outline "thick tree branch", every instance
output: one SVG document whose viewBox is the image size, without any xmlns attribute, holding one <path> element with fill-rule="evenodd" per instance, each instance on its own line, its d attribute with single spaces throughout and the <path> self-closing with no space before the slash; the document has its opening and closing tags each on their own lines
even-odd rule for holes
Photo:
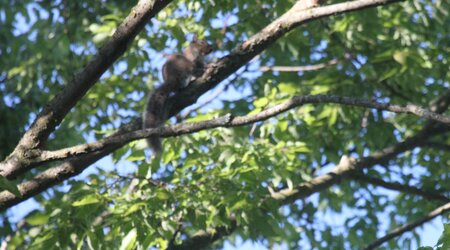
<svg viewBox="0 0 450 250">
<path fill-rule="evenodd" d="M 281 201 L 284 204 L 290 204 L 296 200 L 305 198 L 315 193 L 330 187 L 338 183 L 343 179 L 347 177 L 356 170 L 360 170 L 365 168 L 369 168 L 375 165 L 386 163 L 400 154 L 413 149 L 428 140 L 431 136 L 450 130 L 450 128 L 442 128 L 441 130 L 429 129 L 423 130 L 413 137 L 411 137 L 391 147 L 388 147 L 380 151 L 374 153 L 370 156 L 362 158 L 358 160 L 344 156 L 338 165 L 332 169 L 329 173 L 316 177 L 310 181 L 303 183 L 292 189 L 286 188 L 274 193 L 271 193 L 271 197 Z"/>
<path fill-rule="evenodd" d="M 197 132 L 202 130 L 220 127 L 232 127 L 245 125 L 265 120 L 287 111 L 305 104 L 324 103 L 332 103 L 358 107 L 371 108 L 399 113 L 409 113 L 425 118 L 445 124 L 450 124 L 450 118 L 439 114 L 428 111 L 426 109 L 413 105 L 402 106 L 376 102 L 362 99 L 329 95 L 317 95 L 313 96 L 296 96 L 283 103 L 267 109 L 257 114 L 235 117 L 234 118 L 227 116 L 196 123 L 179 124 L 161 128 L 130 132 L 126 134 L 120 134 L 108 137 L 102 140 L 95 142 L 53 151 L 47 151 L 35 150 L 30 152 L 30 157 L 28 160 L 31 166 L 57 160 L 62 160 L 77 156 L 99 151 L 106 147 L 117 145 L 123 145 L 134 140 L 148 137 L 156 134 L 162 137 L 170 137 Z"/>
<path fill-rule="evenodd" d="M 302 24 L 310 22 L 320 18 L 329 16 L 363 9 L 402 1 L 404 0 L 357 0 L 320 7 L 304 9 L 301 3 L 294 5 L 291 9 L 240 45 L 235 48 L 230 54 L 222 58 L 218 62 L 209 65 L 203 76 L 196 80 L 190 87 L 174 96 L 169 101 L 172 107 L 170 113 L 172 115 L 176 114 L 184 108 L 194 103 L 203 94 L 244 65 L 278 39 L 288 32 Z"/>
<path fill-rule="evenodd" d="M 90 154 L 85 156 L 81 156 L 75 160 L 70 160 L 56 167 L 51 168 L 42 172 L 30 180 L 18 185 L 18 187 L 22 195 L 20 198 L 7 191 L 0 192 L 0 212 L 40 193 L 48 188 L 60 183 L 63 181 L 79 174 L 89 166 L 118 148 L 121 146 L 110 146 L 101 151 Z"/>
<path fill-rule="evenodd" d="M 446 203 L 446 204 L 439 207 L 429 213 L 423 217 L 415 221 L 393 230 L 391 232 L 384 236 L 369 244 L 368 246 L 363 249 L 367 250 L 370 250 L 375 249 L 380 246 L 384 243 L 404 233 L 412 230 L 417 227 L 422 225 L 427 222 L 444 213 L 450 211 L 450 203 Z"/>
<path fill-rule="evenodd" d="M 376 152 L 370 156 L 362 158 L 358 160 L 342 158 L 339 164 L 331 172 L 315 178 L 309 182 L 301 184 L 293 189 L 288 189 L 288 188 L 278 191 L 282 196 L 281 200 L 283 204 L 288 204 L 298 199 L 306 198 L 312 194 L 322 190 L 340 182 L 343 178 L 347 178 L 355 170 L 360 170 L 378 165 L 386 164 L 391 160 L 403 153 L 423 145 L 425 143 L 432 137 L 450 131 L 450 127 L 442 125 L 443 126 L 431 127 L 427 126 L 414 136 L 406 139 L 403 141 L 395 145 Z"/>
<path fill-rule="evenodd" d="M 421 196 L 429 200 L 437 200 L 443 202 L 450 202 L 450 198 L 447 197 L 438 193 L 434 190 L 433 192 L 429 191 L 423 190 L 414 186 L 409 186 L 411 185 L 404 184 L 397 182 L 387 182 L 382 179 L 369 176 L 360 172 L 353 172 L 349 174 L 349 177 L 357 181 L 362 182 L 368 183 L 388 189 L 411 194 Z"/>
<path fill-rule="evenodd" d="M 106 70 L 126 51 L 129 45 L 148 22 L 154 16 L 173 0 L 140 0 L 130 13 L 120 25 L 109 41 L 104 45 L 87 65 L 69 81 L 64 89 L 59 93 L 44 107 L 30 127 L 21 139 L 13 152 L 0 166 L 0 175 L 11 178 L 28 170 L 22 166 L 26 165 L 26 158 L 27 150 L 39 148 L 47 139 L 49 135 L 61 122 L 67 114 L 95 83 Z"/>
<path fill-rule="evenodd" d="M 20 184 L 18 187 L 21 193 L 20 198 L 7 191 L 0 192 L 0 212 L 34 196 L 47 189 L 79 174 L 89 166 L 105 156 L 123 146 L 124 145 L 111 145 L 113 146 L 106 147 L 99 151 L 83 156 L 78 157 L 74 159 L 66 161 L 57 166 L 48 169 L 39 174 L 31 179 Z M 138 120 L 124 127 L 115 134 L 122 134 L 127 132 L 136 130 L 141 128 L 142 121 Z"/>
<path fill-rule="evenodd" d="M 313 194 L 340 182 L 344 178 L 352 171 L 358 168 L 371 166 L 356 165 L 363 160 L 357 161 L 356 159 L 343 156 L 340 161 L 338 165 L 334 167 L 331 171 L 326 174 L 313 178 L 311 181 L 305 182 L 293 188 L 285 188 L 275 192 L 274 191 L 270 192 L 270 196 L 265 199 L 264 203 L 268 203 L 273 202 L 272 198 L 273 199 L 281 201 L 280 204 L 289 204 L 296 200 L 305 198 Z"/>
</svg>

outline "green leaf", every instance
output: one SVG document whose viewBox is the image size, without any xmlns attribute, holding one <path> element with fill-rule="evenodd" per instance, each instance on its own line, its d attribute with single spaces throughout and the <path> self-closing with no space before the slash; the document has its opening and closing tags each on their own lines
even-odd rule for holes
<svg viewBox="0 0 450 250">
<path fill-rule="evenodd" d="M 152 173 L 151 166 L 151 164 L 146 163 L 139 165 L 137 173 L 138 177 L 145 178 L 150 178 Z"/>
<path fill-rule="evenodd" d="M 278 87 L 282 93 L 287 93 L 285 94 L 293 95 L 297 93 L 299 88 L 299 85 L 294 83 L 282 83 L 278 85 Z"/>
<path fill-rule="evenodd" d="M 134 249 L 137 237 L 137 232 L 136 228 L 133 228 L 133 229 L 129 231 L 127 235 L 124 237 L 122 241 L 119 249 L 122 250 L 129 250 Z"/>
<path fill-rule="evenodd" d="M 393 50 L 387 50 L 381 53 L 376 54 L 372 60 L 370 61 L 373 63 L 377 63 L 392 60 L 393 56 L 393 54 L 396 52 Z"/>
<path fill-rule="evenodd" d="M 399 69 L 395 67 L 393 67 L 386 71 L 382 74 L 378 81 L 381 82 L 394 76 L 399 72 Z"/>
<path fill-rule="evenodd" d="M 410 54 L 406 51 L 396 51 L 393 55 L 394 60 L 398 62 L 398 63 L 402 65 L 406 65 L 408 56 Z"/>
<path fill-rule="evenodd" d="M 142 210 L 140 209 L 146 205 L 146 203 L 137 203 L 132 205 L 127 209 L 127 210 L 124 215 L 125 216 L 127 216 L 137 211 Z"/>
<path fill-rule="evenodd" d="M 253 102 L 256 108 L 263 108 L 267 106 L 269 102 L 269 99 L 264 97 L 262 98 L 260 98 L 256 100 Z"/>
<path fill-rule="evenodd" d="M 26 222 L 33 226 L 44 225 L 48 223 L 50 217 L 49 215 L 39 211 L 35 211 L 37 212 L 34 212 L 30 215 L 25 218 Z"/>
<path fill-rule="evenodd" d="M 156 197 L 157 195 L 158 199 L 162 200 L 166 200 L 170 199 L 172 195 L 171 195 L 169 191 L 162 189 L 158 189 L 156 192 Z"/>
<path fill-rule="evenodd" d="M 330 112 L 328 120 L 328 125 L 329 127 L 333 127 L 337 120 L 338 116 L 339 109 L 337 108 L 330 108 Z"/>
<path fill-rule="evenodd" d="M 231 212 L 232 211 L 235 211 L 245 207 L 247 206 L 247 201 L 245 199 L 241 199 L 239 200 L 230 207 Z"/>
<path fill-rule="evenodd" d="M 99 203 L 101 201 L 98 196 L 99 195 L 93 194 L 85 196 L 84 197 L 72 203 L 72 206 L 82 206 L 94 204 Z"/>
<path fill-rule="evenodd" d="M 88 245 L 90 249 L 94 250 L 99 248 L 99 240 L 96 235 L 92 232 L 90 231 L 88 231 L 86 232 L 87 236 L 88 237 L 86 237 Z"/>
<path fill-rule="evenodd" d="M 437 244 L 438 245 L 442 248 L 440 249 L 450 249 L 450 224 L 444 224 L 444 231 L 442 235 L 440 237 Z"/>
</svg>

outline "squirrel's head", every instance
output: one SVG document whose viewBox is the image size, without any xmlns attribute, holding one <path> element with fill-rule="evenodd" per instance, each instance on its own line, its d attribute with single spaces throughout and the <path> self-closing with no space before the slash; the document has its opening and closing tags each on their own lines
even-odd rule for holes
<svg viewBox="0 0 450 250">
<path fill-rule="evenodd" d="M 213 49 L 212 45 L 208 44 L 209 43 L 205 40 L 199 40 L 197 36 L 198 35 L 194 35 L 191 45 L 195 47 L 195 48 L 199 50 L 199 51 L 202 55 L 206 55 L 210 53 Z"/>
</svg>

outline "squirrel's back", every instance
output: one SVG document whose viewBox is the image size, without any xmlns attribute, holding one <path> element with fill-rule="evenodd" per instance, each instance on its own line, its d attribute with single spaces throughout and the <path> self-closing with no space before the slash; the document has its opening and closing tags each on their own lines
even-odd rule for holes
<svg viewBox="0 0 450 250">
<path fill-rule="evenodd" d="M 163 65 L 162 72 L 164 83 L 164 85 L 168 85 L 174 91 L 184 87 L 188 84 L 195 66 L 193 62 L 189 60 L 186 56 L 178 54 L 174 54 L 169 56 L 165 64 Z"/>
</svg>

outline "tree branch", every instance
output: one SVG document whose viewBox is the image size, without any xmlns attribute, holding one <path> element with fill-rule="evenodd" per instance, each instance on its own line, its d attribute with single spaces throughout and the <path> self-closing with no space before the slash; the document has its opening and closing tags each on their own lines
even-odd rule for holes
<svg viewBox="0 0 450 250">
<path fill-rule="evenodd" d="M 338 165 L 334 167 L 331 171 L 326 174 L 313 178 L 311 181 L 305 182 L 295 187 L 291 188 L 285 188 L 278 191 L 270 191 L 270 196 L 267 196 L 263 203 L 270 203 L 273 199 L 281 201 L 280 204 L 288 204 L 298 199 L 302 199 L 331 186 L 340 182 L 344 178 L 352 171 L 359 168 L 366 167 L 371 167 L 359 165 L 358 167 L 358 162 L 362 162 L 365 160 L 363 159 L 359 161 L 353 158 L 350 158 L 344 155 L 341 159 Z"/>
<path fill-rule="evenodd" d="M 79 174 L 89 166 L 105 156 L 123 146 L 124 145 L 116 145 L 112 146 L 106 147 L 101 150 L 90 154 L 66 161 L 57 166 L 48 169 L 29 180 L 17 186 L 22 196 L 18 197 L 7 191 L 0 192 L 0 212 L 38 194 L 43 191 L 68 179 Z M 142 121 L 138 120 L 124 127 L 115 134 L 122 134 L 127 132 L 136 130 L 141 128 Z"/>
<path fill-rule="evenodd" d="M 84 156 L 80 156 L 79 158 L 65 162 L 58 166 L 47 169 L 33 178 L 17 186 L 22 196 L 18 197 L 7 191 L 0 192 L 0 212 L 40 193 L 48 188 L 60 183 L 63 181 L 79 174 L 89 166 L 113 151 L 121 147 L 122 146 L 109 146 L 100 151 Z"/>
<path fill-rule="evenodd" d="M 448 144 L 433 142 L 429 142 L 424 145 L 426 147 L 427 147 L 439 150 L 446 151 L 450 151 L 450 145 Z"/>
<path fill-rule="evenodd" d="M 134 140 L 145 138 L 154 135 L 159 135 L 162 137 L 170 137 L 197 132 L 202 130 L 223 127 L 232 127 L 245 125 L 265 120 L 287 111 L 305 104 L 322 103 L 332 103 L 360 107 L 391 111 L 397 113 L 407 113 L 414 114 L 418 116 L 440 122 L 444 124 L 450 124 L 450 118 L 439 114 L 428 111 L 426 109 L 413 105 L 402 106 L 376 102 L 362 99 L 329 95 L 316 95 L 314 96 L 296 96 L 282 103 L 254 115 L 239 116 L 234 118 L 228 115 L 214 119 L 193 123 L 178 124 L 164 127 L 139 131 L 135 131 L 124 134 L 120 134 L 108 137 L 96 142 L 90 143 L 53 151 L 46 151 L 36 150 L 30 151 L 30 157 L 28 160 L 31 166 L 57 160 L 62 160 L 81 155 L 83 155 L 101 150 L 105 147 L 117 145 L 123 145 Z"/>
<path fill-rule="evenodd" d="M 359 10 L 372 7 L 399 2 L 404 0 L 358 0 L 319 7 L 307 9 L 303 9 L 301 4 L 294 5 L 291 9 L 234 49 L 230 54 L 222 58 L 216 63 L 208 65 L 207 69 L 204 74 L 183 91 L 170 98 L 169 102 L 171 106 L 170 115 L 175 115 L 185 107 L 195 103 L 198 98 L 207 91 L 214 87 L 224 79 L 244 65 L 278 39 L 288 32 L 302 24 L 310 22 L 323 17 Z"/>
<path fill-rule="evenodd" d="M 318 70 L 334 65 L 335 65 L 340 62 L 339 61 L 338 59 L 333 59 L 327 62 L 311 65 L 301 66 L 262 66 L 258 69 L 263 72 L 271 71 L 288 72 L 297 72 L 314 71 Z"/>
<path fill-rule="evenodd" d="M 213 230 L 207 231 L 200 231 L 191 237 L 185 240 L 182 245 L 170 244 L 166 250 L 182 250 L 199 249 L 203 249 L 209 245 L 213 242 L 229 235 L 234 232 L 237 227 L 236 221 L 233 217 L 230 220 L 230 226 L 224 226 L 218 227 Z"/>
<path fill-rule="evenodd" d="M 82 156 L 90 159 L 94 162 L 99 159 L 98 155 L 106 155 L 111 152 L 134 140 L 145 138 L 152 135 L 159 135 L 162 137 L 168 137 L 197 132 L 202 130 L 220 127 L 228 127 L 241 126 L 268 119 L 290 109 L 309 103 L 333 103 L 363 107 L 368 107 L 387 110 L 399 113 L 411 113 L 439 121 L 445 124 L 449 118 L 436 113 L 426 111 L 422 108 L 415 106 L 408 106 L 404 107 L 395 105 L 373 102 L 361 99 L 328 95 L 318 95 L 314 96 L 296 96 L 285 102 L 265 110 L 257 114 L 244 116 L 234 117 L 228 115 L 214 119 L 196 123 L 178 124 L 154 129 L 140 130 L 139 121 L 134 124 L 135 131 L 128 129 L 122 130 L 111 136 L 99 141 L 54 151 L 46 151 L 36 150 L 30 151 L 30 157 L 28 160 L 31 166 L 42 164 L 52 161 L 61 160 Z M 65 167 L 55 170 L 47 170 L 53 175 L 55 180 L 48 180 L 48 175 L 44 173 L 45 178 L 38 176 L 36 180 L 28 181 L 18 187 L 24 197 L 16 197 L 7 191 L 0 193 L 0 204 L 12 200 L 19 202 L 40 192 L 45 189 L 62 181 L 61 178 L 66 179 L 77 174 L 79 167 L 71 167 L 76 160 L 69 161 L 68 166 L 63 164 Z M 326 183 L 328 185 L 339 181 L 340 176 L 352 169 L 348 167 L 337 167 L 335 172 L 323 176 L 311 185 L 320 187 L 319 183 Z M 293 199 L 296 199 L 303 194 L 294 195 L 298 190 L 283 190 L 278 192 L 284 197 L 292 195 Z M 385 151 L 386 155 L 390 153 L 393 157 L 403 150 L 411 149 L 406 141 L 402 145 L 406 145 L 406 149 L 393 149 Z M 384 154 L 380 154 L 373 161 L 383 160 Z M 66 172 L 68 167 L 73 174 L 67 175 L 59 173 Z M 299 187 L 299 190 L 306 189 L 309 184 L 304 187 Z M 364 161 L 360 164 L 365 165 L 368 163 Z M 312 192 L 316 192 L 312 189 L 306 193 Z M 434 132 L 441 131 L 437 128 Z M 94 154 L 91 158 L 88 154 Z M 33 190 L 35 187 L 38 191 Z"/>
<path fill-rule="evenodd" d="M 439 207 L 429 213 L 423 217 L 417 220 L 393 230 L 389 233 L 382 237 L 369 244 L 369 245 L 364 248 L 366 250 L 371 250 L 376 248 L 380 246 L 384 243 L 406 232 L 410 231 L 419 226 L 423 225 L 423 224 L 448 211 L 450 211 L 450 203 L 446 203 L 446 204 Z"/>
<path fill-rule="evenodd" d="M 95 83 L 106 70 L 126 51 L 129 45 L 148 22 L 154 16 L 173 0 L 140 0 L 125 19 L 118 27 L 110 40 L 104 45 L 87 65 L 67 83 L 66 87 L 60 92 L 46 105 L 20 140 L 12 154 L 7 159 L 4 163 L 0 165 L 0 175 L 11 178 L 28 170 L 22 166 L 24 162 L 26 166 L 26 156 L 27 150 L 39 148 L 47 139 L 50 133 L 53 132 L 67 114 Z"/>
<path fill-rule="evenodd" d="M 353 172 L 349 174 L 349 177 L 361 182 L 369 183 L 374 185 L 383 187 L 387 189 L 394 190 L 402 192 L 421 196 L 429 200 L 436 200 L 444 202 L 450 202 L 450 198 L 440 194 L 435 191 L 431 192 L 412 186 L 404 184 L 397 182 L 387 182 L 382 179 L 369 176 L 360 172 Z"/>
<path fill-rule="evenodd" d="M 414 136 L 406 139 L 403 141 L 395 145 L 374 153 L 370 156 L 362 158 L 358 160 L 350 159 L 342 159 L 338 166 L 328 173 L 315 178 L 309 182 L 298 185 L 295 189 L 284 189 L 278 192 L 283 194 L 282 203 L 287 204 L 299 199 L 305 198 L 316 192 L 320 191 L 340 182 L 343 178 L 347 177 L 355 170 L 360 170 L 378 165 L 386 164 L 391 160 L 398 156 L 398 155 L 422 145 L 432 137 L 442 133 L 450 131 L 450 126 L 442 126 L 436 127 L 424 126 L 426 127 Z"/>
</svg>

